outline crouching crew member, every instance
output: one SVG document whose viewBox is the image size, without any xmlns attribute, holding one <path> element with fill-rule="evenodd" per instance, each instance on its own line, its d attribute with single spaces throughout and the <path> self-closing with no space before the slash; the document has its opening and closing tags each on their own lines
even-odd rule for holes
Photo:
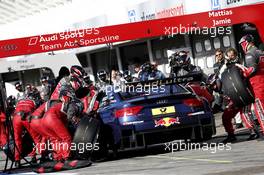
<svg viewBox="0 0 264 175">
<path fill-rule="evenodd" d="M 66 90 L 62 90 L 60 93 L 60 100 L 61 102 L 54 105 L 48 109 L 41 120 L 42 125 L 44 133 L 48 140 L 50 140 L 52 144 L 54 153 L 53 156 L 54 159 L 59 161 L 63 161 L 68 159 L 70 155 L 70 150 L 72 139 L 71 134 L 68 129 L 68 122 L 70 122 L 74 125 L 76 125 L 79 121 L 79 117 L 81 117 L 81 114 L 83 110 L 83 105 L 81 101 L 73 97 L 72 97 L 70 92 Z"/>
</svg>

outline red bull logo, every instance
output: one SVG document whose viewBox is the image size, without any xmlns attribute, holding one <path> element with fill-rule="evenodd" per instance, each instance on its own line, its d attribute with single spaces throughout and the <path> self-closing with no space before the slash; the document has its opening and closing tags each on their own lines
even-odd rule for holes
<svg viewBox="0 0 264 175">
<path fill-rule="evenodd" d="M 174 118 L 166 117 L 167 118 L 163 118 L 159 120 L 154 120 L 155 124 L 155 127 L 163 126 L 168 127 L 175 124 L 180 124 L 179 119 L 178 117 Z"/>
</svg>

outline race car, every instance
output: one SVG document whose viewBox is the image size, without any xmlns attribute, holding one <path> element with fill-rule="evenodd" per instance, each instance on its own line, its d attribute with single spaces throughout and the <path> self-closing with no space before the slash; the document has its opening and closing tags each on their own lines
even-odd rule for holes
<svg viewBox="0 0 264 175">
<path fill-rule="evenodd" d="M 125 150 L 143 147 L 149 145 L 171 141 L 177 139 L 185 139 L 206 140 L 211 138 L 216 133 L 214 117 L 210 105 L 210 100 L 209 100 L 196 94 L 197 89 L 204 89 L 195 84 L 189 83 L 186 85 L 178 82 L 184 80 L 177 78 L 169 78 L 171 79 L 158 80 L 126 84 L 121 90 L 108 93 L 106 98 L 102 103 L 98 111 L 98 114 L 101 120 L 104 131 L 100 133 L 103 139 L 98 139 L 104 141 L 108 140 L 108 143 L 100 144 L 100 146 L 113 144 L 112 146 L 118 150 Z M 136 88 L 142 88 L 145 90 L 139 90 Z M 199 94 L 203 94 L 203 92 L 199 90 Z"/>
</svg>

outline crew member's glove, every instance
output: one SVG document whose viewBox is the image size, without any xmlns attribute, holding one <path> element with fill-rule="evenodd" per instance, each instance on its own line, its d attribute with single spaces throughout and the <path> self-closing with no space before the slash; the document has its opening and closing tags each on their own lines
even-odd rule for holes
<svg viewBox="0 0 264 175">
<path fill-rule="evenodd" d="M 241 71 L 242 69 L 243 75 L 245 78 L 251 77 L 249 76 L 254 72 L 254 68 L 252 67 L 250 67 L 248 68 L 240 64 L 235 64 Z"/>
<path fill-rule="evenodd" d="M 225 108 L 228 110 L 232 110 L 234 108 L 234 104 L 230 97 L 229 97 L 225 95 L 223 96 L 224 100 L 225 105 L 226 103 Z"/>
<path fill-rule="evenodd" d="M 75 116 L 74 115 L 71 119 L 71 121 L 73 125 L 77 125 L 80 121 L 80 118 Z"/>
<path fill-rule="evenodd" d="M 70 102 L 67 106 L 67 113 L 66 111 L 69 120 L 75 116 L 76 116 L 80 117 L 82 113 L 83 109 L 83 103 L 79 100 L 75 99 L 77 100 Z"/>
<path fill-rule="evenodd" d="M 68 104 L 67 115 L 69 120 L 70 120 L 75 116 L 78 114 L 78 109 L 77 105 L 74 104 L 74 103 L 70 103 Z"/>
</svg>

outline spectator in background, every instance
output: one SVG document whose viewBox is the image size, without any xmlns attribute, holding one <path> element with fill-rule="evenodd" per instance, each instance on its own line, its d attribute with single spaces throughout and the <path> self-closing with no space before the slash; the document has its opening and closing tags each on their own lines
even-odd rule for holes
<svg viewBox="0 0 264 175">
<path fill-rule="evenodd" d="M 214 67 L 214 73 L 217 75 L 213 75 L 217 77 L 221 68 L 225 63 L 224 54 L 222 50 L 220 49 L 216 49 L 215 54 L 215 63 L 213 67 Z M 223 97 L 221 93 L 216 90 L 215 89 L 213 93 L 214 97 L 214 101 L 212 105 L 213 112 L 216 113 L 220 111 L 223 111 L 222 107 L 223 103 Z"/>
<path fill-rule="evenodd" d="M 18 92 L 16 96 L 16 101 L 20 100 L 20 99 L 24 98 L 24 93 L 21 82 L 16 82 L 15 85 L 15 87 Z"/>
<path fill-rule="evenodd" d="M 32 85 L 31 84 L 27 84 L 25 88 L 25 94 L 30 94 L 28 93 L 32 92 Z"/>
<path fill-rule="evenodd" d="M 139 64 L 135 64 L 134 67 L 134 72 L 133 77 L 139 77 L 139 73 L 141 72 L 141 66 Z"/>
<path fill-rule="evenodd" d="M 51 94 L 51 86 L 48 82 L 48 81 L 47 77 L 42 77 L 41 80 L 41 85 L 42 83 L 41 87 L 40 94 L 42 100 L 47 101 L 48 101 Z"/>
<path fill-rule="evenodd" d="M 225 61 L 223 51 L 220 49 L 216 49 L 215 54 L 215 61 L 216 61 L 213 67 L 214 67 L 214 73 L 217 73 L 223 65 Z"/>
<path fill-rule="evenodd" d="M 59 74 L 57 78 L 56 79 L 56 86 L 58 83 L 61 79 L 70 75 L 70 72 L 68 68 L 64 66 L 62 66 L 59 71 Z"/>
<path fill-rule="evenodd" d="M 111 76 L 111 80 L 113 84 L 114 87 L 120 87 L 122 83 L 121 80 L 120 73 L 118 71 L 114 70 L 112 70 Z"/>
</svg>

